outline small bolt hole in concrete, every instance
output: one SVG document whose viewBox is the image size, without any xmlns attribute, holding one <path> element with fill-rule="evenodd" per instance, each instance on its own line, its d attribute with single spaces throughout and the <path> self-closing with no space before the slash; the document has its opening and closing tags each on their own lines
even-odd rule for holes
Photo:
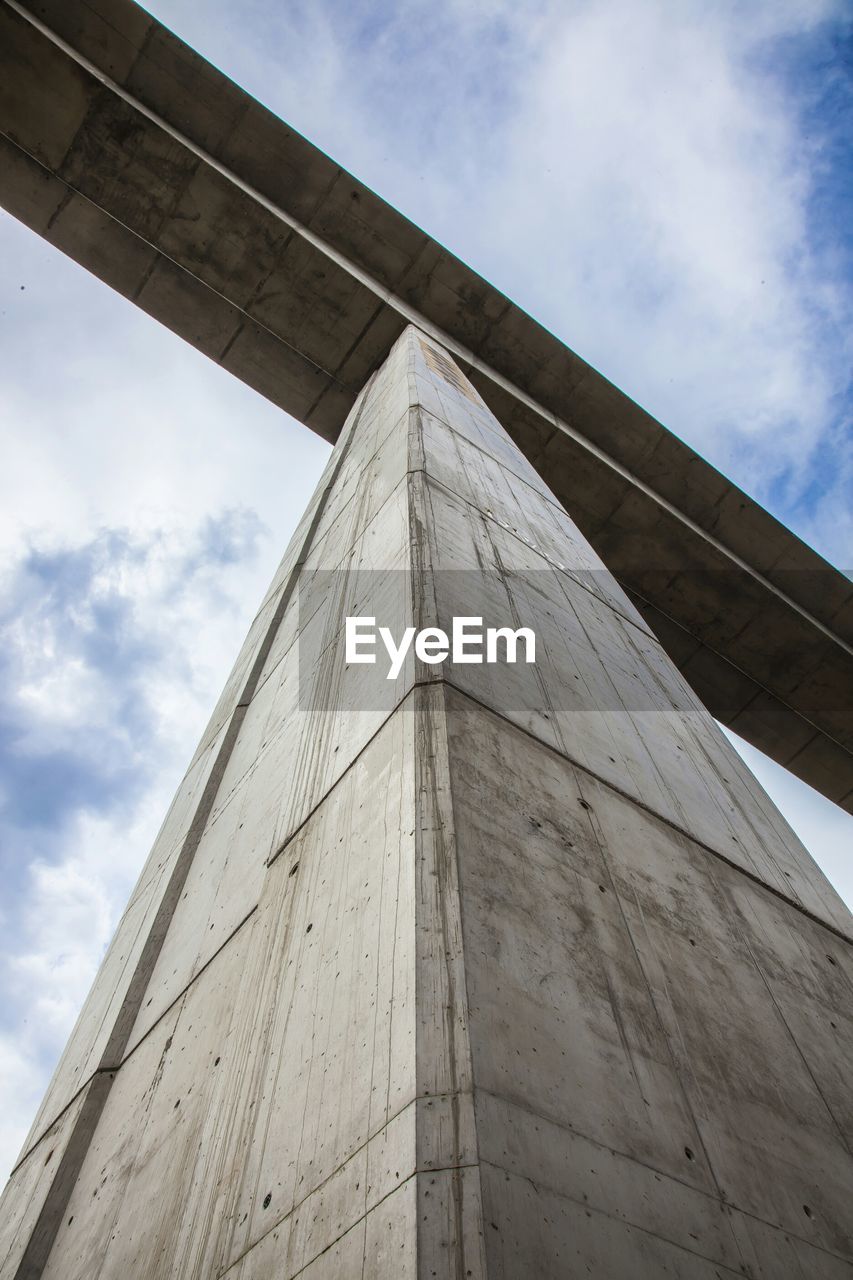
<svg viewBox="0 0 853 1280">
<path fill-rule="evenodd" d="M 803 1205 L 803 1210 L 808 1219 L 813 1219 L 814 1215 L 812 1211 L 808 1205 Z"/>
<path fill-rule="evenodd" d="M 263 1201 L 263 1208 L 266 1209 L 268 1208 L 271 1202 L 272 1196 L 270 1192 L 265 1197 Z"/>
</svg>

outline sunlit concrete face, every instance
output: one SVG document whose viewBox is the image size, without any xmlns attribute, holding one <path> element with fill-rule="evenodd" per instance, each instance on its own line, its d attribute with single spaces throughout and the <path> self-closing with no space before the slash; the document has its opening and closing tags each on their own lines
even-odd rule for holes
<svg viewBox="0 0 853 1280">
<path fill-rule="evenodd" d="M 852 1054 L 850 916 L 573 523 L 445 352 L 410 327 L 362 393 L 265 600 L 157 841 L 36 1120 L 0 1208 L 0 1277 L 136 1277 L 565 1277 L 845 1276 L 853 1264 L 848 1064 Z M 451 627 L 453 616 L 476 615 L 529 626 L 537 636 L 536 663 L 425 665 L 410 650 L 395 680 L 345 660 L 345 617 L 367 611 L 392 627 Z"/>
</svg>

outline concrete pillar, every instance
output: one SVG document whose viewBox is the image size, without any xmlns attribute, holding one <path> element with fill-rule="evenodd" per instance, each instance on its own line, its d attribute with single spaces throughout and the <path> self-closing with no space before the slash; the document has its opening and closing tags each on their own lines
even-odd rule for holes
<svg viewBox="0 0 853 1280">
<path fill-rule="evenodd" d="M 8 1186 L 0 1215 L 0 1276 L 80 1280 L 162 1277 L 241 1280 L 438 1277 L 757 1278 L 851 1276 L 852 1119 L 851 917 L 568 517 L 444 351 L 410 328 L 362 393 L 258 615 L 133 895 Z M 536 663 L 424 665 L 409 655 L 398 676 L 344 659 L 344 617 L 370 615 L 395 633 L 467 615 L 536 632 Z"/>
</svg>

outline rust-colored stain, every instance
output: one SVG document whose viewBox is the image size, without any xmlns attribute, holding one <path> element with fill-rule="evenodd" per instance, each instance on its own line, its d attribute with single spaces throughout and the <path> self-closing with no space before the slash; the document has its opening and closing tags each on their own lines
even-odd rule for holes
<svg viewBox="0 0 853 1280">
<path fill-rule="evenodd" d="M 475 403 L 480 404 L 480 398 L 454 363 L 442 352 L 433 348 L 419 338 L 420 345 L 429 367 L 462 394 Z"/>
</svg>

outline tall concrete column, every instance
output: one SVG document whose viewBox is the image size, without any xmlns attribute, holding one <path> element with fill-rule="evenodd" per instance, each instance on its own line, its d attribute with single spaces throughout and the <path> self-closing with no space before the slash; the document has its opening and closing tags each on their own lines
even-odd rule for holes
<svg viewBox="0 0 853 1280">
<path fill-rule="evenodd" d="M 850 1063 L 853 1059 L 851 917 L 568 517 L 445 352 L 410 328 L 361 394 L 266 598 L 153 849 L 1 1202 L 0 1276 L 80 1280 L 151 1277 L 257 1280 L 405 1277 L 767 1278 L 853 1276 Z M 536 662 L 425 665 L 409 655 L 398 676 L 344 659 L 344 618 L 371 615 L 398 638 L 405 624 L 450 627 L 454 615 L 535 631 Z"/>
</svg>

